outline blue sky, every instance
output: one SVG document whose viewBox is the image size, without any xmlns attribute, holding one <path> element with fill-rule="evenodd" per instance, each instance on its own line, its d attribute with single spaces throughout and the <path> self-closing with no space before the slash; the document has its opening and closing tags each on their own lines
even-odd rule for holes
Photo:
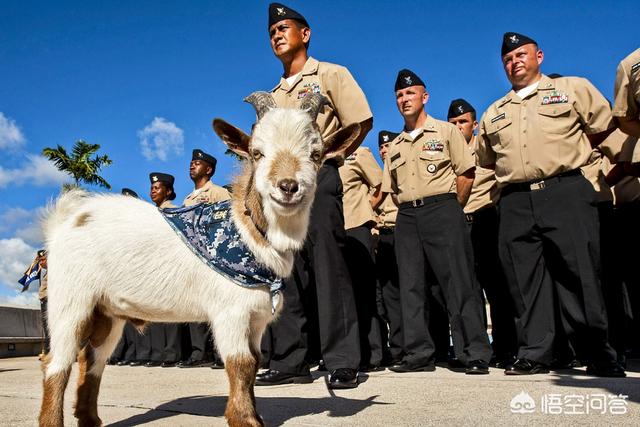
<svg viewBox="0 0 640 427">
<path fill-rule="evenodd" d="M 211 118 L 220 117 L 248 131 L 254 118 L 253 109 L 241 99 L 254 90 L 268 90 L 276 84 L 283 69 L 269 48 L 267 29 L 267 1 L 112 1 L 107 2 L 49 1 L 3 1 L 0 16 L 0 302 L 33 303 L 33 295 L 16 297 L 17 280 L 42 242 L 35 219 L 48 200 L 57 194 L 64 178 L 38 156 L 43 147 L 60 144 L 68 148 L 78 139 L 100 144 L 114 163 L 102 172 L 115 191 L 129 186 L 148 199 L 148 172 L 159 171 L 175 174 L 178 201 L 193 188 L 187 172 L 192 148 L 200 148 L 218 157 L 217 183 L 226 184 L 234 173 L 234 159 L 224 155 L 224 147 L 211 130 Z M 431 97 L 426 110 L 436 118 L 444 119 L 450 100 L 464 96 L 480 112 L 509 89 L 498 57 L 503 32 L 516 31 L 536 39 L 545 53 L 543 72 L 587 77 L 611 100 L 616 66 L 621 59 L 640 45 L 637 28 L 640 17 L 636 1 L 539 1 L 532 3 L 493 1 L 432 2 L 418 1 L 294 1 L 285 3 L 305 15 L 312 27 L 311 56 L 348 67 L 367 95 L 374 117 L 374 129 L 364 143 L 375 149 L 379 129 L 399 130 L 403 124 L 394 104 L 393 86 L 398 69 L 409 67 L 424 79 Z"/>
</svg>

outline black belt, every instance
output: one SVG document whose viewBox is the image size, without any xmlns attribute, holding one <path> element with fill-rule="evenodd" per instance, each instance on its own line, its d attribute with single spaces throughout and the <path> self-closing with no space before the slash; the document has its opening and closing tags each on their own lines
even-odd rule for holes
<svg viewBox="0 0 640 427">
<path fill-rule="evenodd" d="M 450 193 L 445 193 L 447 194 L 442 194 L 431 196 L 426 197 L 408 202 L 400 203 L 398 207 L 402 209 L 411 208 L 415 208 L 430 204 L 436 203 L 436 202 L 444 200 L 453 199 L 457 197 L 456 194 Z"/>
<path fill-rule="evenodd" d="M 393 234 L 394 232 L 394 227 L 380 227 L 378 230 L 380 234 Z"/>
<path fill-rule="evenodd" d="M 473 223 L 475 218 L 476 219 L 482 216 L 486 213 L 491 210 L 495 210 L 495 207 L 492 203 L 491 205 L 481 208 L 471 213 L 465 213 L 465 217 L 467 222 L 469 223 Z"/>
<path fill-rule="evenodd" d="M 573 170 L 561 173 L 548 178 L 526 182 L 509 184 L 503 188 L 502 193 L 504 195 L 514 192 L 526 192 L 537 191 L 558 183 L 567 178 L 582 175 L 581 169 L 575 169 Z"/>
</svg>

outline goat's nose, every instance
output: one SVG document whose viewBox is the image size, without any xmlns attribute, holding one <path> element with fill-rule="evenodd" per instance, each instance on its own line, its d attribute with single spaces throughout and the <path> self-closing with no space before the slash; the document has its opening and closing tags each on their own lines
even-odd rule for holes
<svg viewBox="0 0 640 427">
<path fill-rule="evenodd" d="M 279 181 L 278 185 L 281 190 L 285 193 L 289 195 L 291 195 L 295 194 L 298 190 L 298 183 L 296 180 L 290 179 L 283 179 Z"/>
</svg>

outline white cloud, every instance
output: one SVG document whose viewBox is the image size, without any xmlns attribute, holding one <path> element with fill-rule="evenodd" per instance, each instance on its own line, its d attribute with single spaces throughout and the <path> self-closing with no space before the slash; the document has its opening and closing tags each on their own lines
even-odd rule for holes
<svg viewBox="0 0 640 427">
<path fill-rule="evenodd" d="M 160 117 L 155 117 L 152 122 L 143 129 L 138 131 L 138 135 L 143 156 L 148 160 L 156 158 L 162 161 L 167 161 L 171 154 L 181 155 L 183 151 L 184 141 L 184 132 L 172 122 Z"/>
<path fill-rule="evenodd" d="M 37 249 L 31 246 L 21 239 L 16 237 L 7 239 L 0 239 L 0 286 L 11 290 L 10 293 L 18 292 L 22 288 L 17 281 L 21 278 L 24 272 L 29 266 L 35 257 Z"/>
<path fill-rule="evenodd" d="M 13 231 L 14 236 L 23 240 L 30 244 L 38 246 L 42 246 L 43 237 L 41 231 L 40 220 L 45 210 L 45 207 L 39 207 L 33 210 L 29 210 L 19 207 L 15 207 L 7 210 L 0 215 L 0 232 Z"/>
<path fill-rule="evenodd" d="M 27 292 L 9 296 L 0 296 L 0 304 L 6 304 L 20 306 L 36 307 L 40 307 L 40 301 L 39 303 L 38 293 L 35 291 L 27 291 Z"/>
<path fill-rule="evenodd" d="M 58 170 L 53 163 L 41 156 L 32 154 L 27 154 L 25 163 L 14 169 L 6 169 L 0 166 L 0 189 L 12 185 L 20 186 L 25 184 L 29 184 L 39 186 L 50 186 L 59 185 L 72 179 L 68 175 Z"/>
<path fill-rule="evenodd" d="M 16 124 L 15 121 L 7 117 L 0 111 L 0 149 L 13 149 L 21 146 L 25 144 L 25 139 L 20 129 Z"/>
</svg>

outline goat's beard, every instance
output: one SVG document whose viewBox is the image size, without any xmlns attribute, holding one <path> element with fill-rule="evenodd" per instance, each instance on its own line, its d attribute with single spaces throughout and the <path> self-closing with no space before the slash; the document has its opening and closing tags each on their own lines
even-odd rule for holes
<svg viewBox="0 0 640 427">
<path fill-rule="evenodd" d="M 315 185 L 307 189 L 305 194 L 297 205 L 290 207 L 279 206 L 276 202 L 272 200 L 270 195 L 263 199 L 263 211 L 268 224 L 268 239 L 273 246 L 280 251 L 297 251 L 301 249 L 306 238 L 316 186 Z"/>
</svg>

